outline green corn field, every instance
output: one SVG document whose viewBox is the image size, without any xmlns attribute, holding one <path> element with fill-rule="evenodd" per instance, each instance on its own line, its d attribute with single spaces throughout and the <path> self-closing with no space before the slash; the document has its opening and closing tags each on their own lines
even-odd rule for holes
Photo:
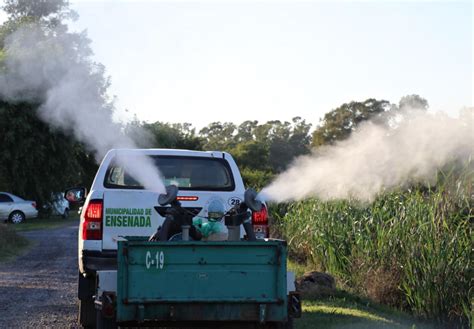
<svg viewBox="0 0 474 329">
<path fill-rule="evenodd" d="M 315 268 L 330 273 L 337 278 L 339 286 L 375 300 L 410 312 L 421 318 L 432 319 L 457 327 L 465 327 L 472 320 L 471 309 L 473 297 L 473 271 L 471 261 L 473 253 L 472 228 L 474 221 L 474 191 L 473 184 L 474 170 L 471 162 L 461 168 L 440 172 L 435 184 L 405 188 L 379 195 L 372 203 L 368 204 L 345 200 L 325 202 L 312 199 L 285 205 L 275 205 L 272 210 L 280 234 L 288 240 L 290 252 L 294 259 L 311 264 Z"/>
</svg>

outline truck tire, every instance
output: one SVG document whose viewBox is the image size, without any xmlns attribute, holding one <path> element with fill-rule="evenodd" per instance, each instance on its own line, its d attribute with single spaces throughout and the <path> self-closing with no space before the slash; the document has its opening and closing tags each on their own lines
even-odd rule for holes
<svg viewBox="0 0 474 329">
<path fill-rule="evenodd" d="M 100 310 L 96 310 L 96 329 L 114 329 L 118 328 L 118 327 L 116 323 L 115 318 L 105 318 Z"/>
<path fill-rule="evenodd" d="M 91 275 L 87 277 L 78 272 L 78 297 L 80 301 L 79 306 L 79 324 L 84 328 L 90 329 L 95 328 L 96 322 L 96 313 L 93 296 L 95 292 L 96 281 L 95 276 Z"/>
<path fill-rule="evenodd" d="M 85 300 L 80 300 L 79 307 L 79 321 L 80 325 L 84 328 L 91 329 L 95 328 L 96 322 L 96 312 L 93 299 L 89 299 Z"/>
</svg>

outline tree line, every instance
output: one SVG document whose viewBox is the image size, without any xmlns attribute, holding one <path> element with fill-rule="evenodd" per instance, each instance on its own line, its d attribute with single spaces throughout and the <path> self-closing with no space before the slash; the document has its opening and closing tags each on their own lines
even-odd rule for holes
<svg viewBox="0 0 474 329">
<path fill-rule="evenodd" d="M 295 158 L 307 154 L 320 147 L 333 144 L 349 137 L 364 122 L 369 121 L 381 124 L 388 124 L 390 119 L 400 115 L 404 109 L 416 108 L 425 110 L 429 107 L 427 100 L 418 95 L 412 94 L 401 98 L 398 104 L 393 104 L 388 101 L 371 98 L 364 101 L 351 101 L 327 112 L 316 127 L 312 130 L 312 124 L 297 116 L 290 121 L 270 120 L 261 124 L 255 120 L 246 120 L 239 124 L 231 122 L 213 122 L 198 131 L 189 123 L 167 123 L 161 122 L 149 123 L 136 120 L 126 125 L 124 132 L 135 138 L 141 147 L 186 149 L 195 150 L 217 150 L 229 152 L 235 159 L 242 173 L 246 185 L 259 189 L 268 183 L 277 174 L 288 168 Z"/>
</svg>

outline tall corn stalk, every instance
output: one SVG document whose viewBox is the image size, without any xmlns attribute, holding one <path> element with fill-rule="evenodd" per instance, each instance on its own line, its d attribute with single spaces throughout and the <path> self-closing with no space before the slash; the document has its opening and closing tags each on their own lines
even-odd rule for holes
<svg viewBox="0 0 474 329">
<path fill-rule="evenodd" d="M 379 300 L 411 311 L 421 317 L 432 318 L 462 327 L 471 321 L 471 303 L 473 299 L 472 240 L 472 227 L 474 220 L 473 166 L 471 162 L 461 170 L 452 170 L 439 173 L 437 183 L 432 186 L 419 186 L 380 195 L 373 203 L 366 205 L 347 200 L 324 202 L 314 199 L 289 204 L 287 213 L 278 220 L 279 230 L 288 241 L 291 253 L 304 256 L 319 268 L 334 274 L 342 285 Z"/>
</svg>

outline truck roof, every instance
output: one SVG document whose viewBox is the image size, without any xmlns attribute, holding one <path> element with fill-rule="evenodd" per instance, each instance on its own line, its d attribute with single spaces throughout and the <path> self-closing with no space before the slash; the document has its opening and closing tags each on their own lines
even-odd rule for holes
<svg viewBox="0 0 474 329">
<path fill-rule="evenodd" d="M 153 148 L 147 149 L 128 149 L 125 148 L 121 149 L 112 149 L 107 153 L 115 155 L 119 154 L 122 155 L 127 154 L 131 155 L 135 154 L 156 155 L 174 155 L 183 156 L 206 157 L 216 157 L 220 158 L 225 157 L 229 153 L 218 151 L 196 151 L 192 150 L 172 149 Z"/>
</svg>

